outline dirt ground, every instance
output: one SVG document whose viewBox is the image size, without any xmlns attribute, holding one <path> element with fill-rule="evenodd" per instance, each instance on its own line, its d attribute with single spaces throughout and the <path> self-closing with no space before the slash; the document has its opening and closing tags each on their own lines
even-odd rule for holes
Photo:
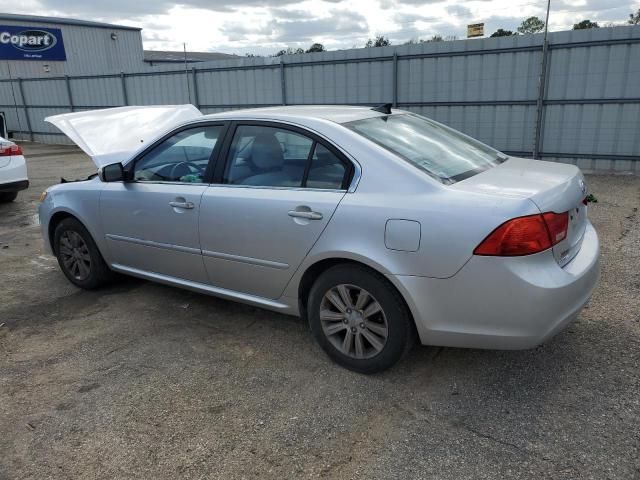
<svg viewBox="0 0 640 480">
<path fill-rule="evenodd" d="M 0 479 L 53 478 L 399 478 L 475 478 L 640 479 L 640 181 L 638 177 L 588 176 L 589 187 L 599 200 L 589 211 L 602 242 L 602 277 L 589 307 L 582 312 L 577 322 L 551 341 L 531 351 L 512 352 L 418 347 L 400 365 L 380 375 L 362 376 L 333 365 L 313 341 L 305 324 L 298 319 L 132 278 L 97 292 L 80 291 L 65 280 L 54 259 L 44 253 L 35 213 L 40 192 L 63 176 L 76 179 L 95 170 L 87 158 L 68 146 L 26 145 L 31 185 L 13 204 L 0 206 Z"/>
</svg>

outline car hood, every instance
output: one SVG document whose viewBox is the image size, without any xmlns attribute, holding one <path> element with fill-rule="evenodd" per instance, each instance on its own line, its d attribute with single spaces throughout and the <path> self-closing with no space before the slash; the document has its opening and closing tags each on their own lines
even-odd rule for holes
<svg viewBox="0 0 640 480">
<path fill-rule="evenodd" d="M 192 105 L 162 105 L 160 106 L 142 106 L 120 107 L 63 114 L 48 117 L 44 119 L 58 128 L 91 157 L 97 168 L 116 162 L 124 162 L 157 138 L 173 128 L 191 120 L 201 117 L 202 113 Z"/>
</svg>

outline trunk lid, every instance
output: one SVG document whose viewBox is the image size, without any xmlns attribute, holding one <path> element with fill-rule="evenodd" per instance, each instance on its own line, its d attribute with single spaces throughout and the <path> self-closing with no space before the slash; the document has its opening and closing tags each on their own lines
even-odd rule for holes
<svg viewBox="0 0 640 480">
<path fill-rule="evenodd" d="M 171 129 L 184 123 L 202 116 L 201 112 L 192 105 L 160 105 L 162 106 L 121 107 L 70 113 L 48 117 L 44 119 L 58 128 L 91 157 L 97 168 L 116 162 L 123 162 L 131 158 L 134 154 Z"/>
<path fill-rule="evenodd" d="M 568 212 L 568 229 L 566 238 L 553 247 L 554 256 L 561 266 L 566 265 L 579 252 L 587 223 L 587 208 L 583 201 L 587 194 L 583 173 L 573 165 L 510 157 L 506 162 L 453 185 L 449 188 L 498 196 L 529 199 L 539 208 L 541 213 L 550 212 L 560 213 Z"/>
</svg>

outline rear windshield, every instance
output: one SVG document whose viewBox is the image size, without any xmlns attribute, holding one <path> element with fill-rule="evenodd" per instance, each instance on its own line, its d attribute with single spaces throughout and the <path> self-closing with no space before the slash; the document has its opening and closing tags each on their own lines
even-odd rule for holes
<svg viewBox="0 0 640 480">
<path fill-rule="evenodd" d="M 345 123 L 344 125 L 413 164 L 445 184 L 451 184 L 491 168 L 505 161 L 507 157 L 500 152 L 455 130 L 421 116 L 413 114 L 394 114 L 381 116 Z"/>
</svg>

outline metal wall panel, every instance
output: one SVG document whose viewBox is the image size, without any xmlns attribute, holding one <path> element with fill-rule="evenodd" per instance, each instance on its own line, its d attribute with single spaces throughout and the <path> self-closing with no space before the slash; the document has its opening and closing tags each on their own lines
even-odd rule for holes
<svg viewBox="0 0 640 480">
<path fill-rule="evenodd" d="M 46 116 L 67 111 L 84 109 L 130 105 L 195 103 L 205 114 L 245 107 L 287 104 L 352 104 L 371 105 L 390 102 L 445 123 L 504 151 L 525 156 L 537 149 L 543 159 L 574 163 L 589 169 L 639 170 L 640 152 L 640 27 L 618 27 L 583 31 L 553 32 L 549 36 L 543 92 L 539 88 L 543 52 L 541 35 L 534 35 L 350 50 L 285 56 L 278 58 L 246 58 L 196 64 L 186 72 L 174 64 L 136 72 L 103 74 L 104 66 L 88 65 L 82 75 L 59 76 L 51 79 L 23 80 L 0 78 L 0 104 L 6 112 L 10 130 L 28 131 L 20 89 L 21 85 L 27 102 L 31 129 L 36 139 L 66 143 L 66 139 L 41 120 Z"/>
<path fill-rule="evenodd" d="M 285 77 L 287 89 L 287 103 L 298 104 L 363 104 L 391 102 L 393 98 L 393 82 L 391 65 L 389 61 L 382 62 L 373 60 L 369 62 L 331 64 L 286 66 Z"/>
<path fill-rule="evenodd" d="M 48 108 L 33 108 L 29 109 L 29 116 L 32 130 L 35 132 L 39 132 L 55 134 L 59 132 L 56 127 L 44 121 L 45 117 L 69 112 L 70 111 L 66 108 L 46 107 Z"/>
<path fill-rule="evenodd" d="M 83 106 L 121 106 L 125 104 L 122 89 L 121 77 L 107 77 L 105 78 L 95 78 L 87 79 L 83 78 L 77 79 L 70 78 L 69 80 L 72 93 L 73 105 L 78 109 Z"/>
<path fill-rule="evenodd" d="M 40 61 L 36 60 L 20 61 L 4 61 L 0 63 L 0 78 L 8 77 L 10 72 L 12 77 L 49 77 L 63 75 L 76 75 L 90 73 L 94 74 L 111 73 L 123 71 L 138 71 L 144 68 L 141 32 L 137 30 L 111 28 L 99 28 L 58 23 L 36 23 L 30 24 L 22 21 L 8 20 L 2 20 L 2 24 L 41 27 L 61 28 L 67 61 Z M 111 39 L 112 32 L 116 34 L 116 40 Z M 46 64 L 49 71 L 44 70 Z"/>
<path fill-rule="evenodd" d="M 171 104 L 185 104 L 189 102 L 187 82 L 191 80 L 182 72 L 173 74 L 169 75 L 130 76 L 125 79 L 128 100 L 129 104 L 134 105 Z"/>
<path fill-rule="evenodd" d="M 27 105 L 60 105 L 61 100 L 66 99 L 67 95 L 66 85 L 64 80 L 38 80 L 36 81 L 22 81 L 22 88 Z"/>
<path fill-rule="evenodd" d="M 255 105 L 281 103 L 280 72 L 278 68 L 264 68 L 248 70 L 232 70 L 213 72 L 206 71 L 197 74 L 198 93 L 199 103 L 203 105 Z"/>
<path fill-rule="evenodd" d="M 554 153 L 562 152 L 583 154 L 616 155 L 624 155 L 635 156 L 640 155 L 640 103 L 631 103 L 627 104 L 548 105 L 545 110 L 543 151 Z"/>
</svg>

